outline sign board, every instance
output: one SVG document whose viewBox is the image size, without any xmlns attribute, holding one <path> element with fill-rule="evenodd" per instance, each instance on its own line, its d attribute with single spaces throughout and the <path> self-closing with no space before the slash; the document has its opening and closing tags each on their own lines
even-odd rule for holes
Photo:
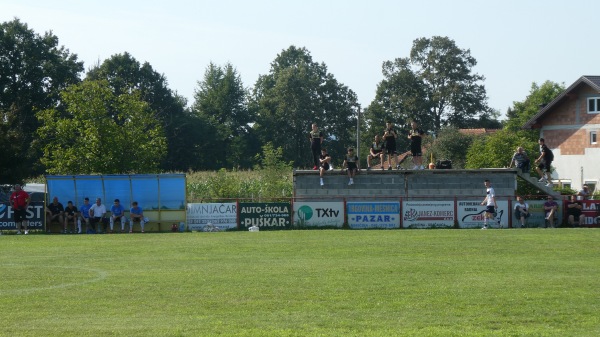
<svg viewBox="0 0 600 337">
<path fill-rule="evenodd" d="M 344 220 L 344 204 L 342 201 L 336 202 L 299 202 L 294 202 L 294 225 L 298 227 L 314 226 L 319 227 L 342 227 Z"/>
<path fill-rule="evenodd" d="M 457 220 L 460 228 L 482 228 L 485 222 L 484 219 L 484 213 L 487 207 L 481 205 L 481 201 L 477 200 L 461 200 L 457 202 Z M 500 225 L 503 228 L 508 228 L 508 219 L 512 214 L 508 208 L 508 201 L 497 200 L 497 206 L 496 215 L 494 221 L 489 221 L 487 225 L 491 228 L 499 228 Z"/>
<path fill-rule="evenodd" d="M 347 214 L 349 227 L 354 229 L 377 228 L 400 228 L 400 202 L 347 202 Z"/>
<path fill-rule="evenodd" d="M 288 202 L 278 202 L 268 203 L 239 203 L 240 210 L 239 221 L 241 228 L 248 228 L 252 226 L 257 226 L 261 228 L 282 229 L 286 229 L 291 227 L 291 204 Z"/>
<path fill-rule="evenodd" d="M 44 227 L 45 212 L 44 211 L 44 202 L 35 202 L 31 201 L 27 210 L 28 229 L 43 229 Z M 12 206 L 4 204 L 0 204 L 0 230 L 16 230 L 16 225 L 14 221 L 14 214 Z"/>
<path fill-rule="evenodd" d="M 454 225 L 455 216 L 454 211 L 454 200 L 448 201 L 404 201 L 402 205 L 403 215 L 402 219 L 404 228 L 452 228 Z"/>
<path fill-rule="evenodd" d="M 191 203 L 187 205 L 187 215 L 188 229 L 195 231 L 202 231 L 207 224 L 211 224 L 219 229 L 224 230 L 238 227 L 237 226 L 237 207 L 236 203 Z"/>
</svg>

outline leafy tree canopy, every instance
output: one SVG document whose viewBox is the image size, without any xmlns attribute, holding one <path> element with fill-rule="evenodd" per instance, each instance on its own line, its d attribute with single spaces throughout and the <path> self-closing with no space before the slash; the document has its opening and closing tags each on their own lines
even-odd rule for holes
<svg viewBox="0 0 600 337">
<path fill-rule="evenodd" d="M 532 83 L 529 94 L 524 101 L 518 102 L 515 101 L 512 108 L 507 111 L 507 115 L 508 119 L 506 125 L 509 130 L 516 131 L 521 130 L 525 123 L 531 119 L 534 115 L 538 113 L 541 108 L 552 101 L 561 93 L 565 90 L 565 85 L 549 81 L 545 81 L 542 85 Z M 531 131 L 531 138 L 534 139 L 539 136 L 538 131 Z"/>
<path fill-rule="evenodd" d="M 115 55 L 89 70 L 85 79 L 90 80 L 105 80 L 112 91 L 117 96 L 137 91 L 140 99 L 147 103 L 155 118 L 161 122 L 167 141 L 167 155 L 161 164 L 162 170 L 187 170 L 190 166 L 190 161 L 188 157 L 181 153 L 181 149 L 189 148 L 193 146 L 189 141 L 187 127 L 191 122 L 185 108 L 186 100 L 170 90 L 165 76 L 155 71 L 148 62 L 141 63 L 128 53 Z M 112 115 L 118 112 L 107 111 Z"/>
<path fill-rule="evenodd" d="M 488 107 L 486 91 L 483 83 L 484 77 L 473 72 L 473 68 L 477 63 L 468 50 L 460 49 L 453 40 L 446 37 L 435 36 L 431 38 L 419 38 L 414 41 L 409 57 L 384 62 L 382 68 L 384 79 L 378 86 L 376 97 L 367 110 L 367 127 L 381 127 L 386 119 L 390 119 L 400 126 L 407 127 L 412 120 L 417 121 L 426 130 L 436 133 L 444 126 L 463 127 L 474 127 L 498 116 Z M 372 131 L 366 136 L 373 137 Z"/>
<path fill-rule="evenodd" d="M 339 158 L 346 152 L 344 148 L 355 143 L 356 118 L 358 106 L 355 93 L 335 79 L 333 75 L 328 73 L 325 64 L 314 62 L 308 50 L 291 46 L 278 55 L 272 63 L 269 74 L 260 76 L 256 83 L 251 97 L 250 106 L 251 111 L 256 114 L 255 128 L 259 134 L 263 144 L 269 142 L 282 147 L 285 161 L 294 161 L 295 166 L 309 166 L 312 161 L 308 139 L 308 133 L 313 122 L 318 124 L 326 139 L 324 146 L 328 148 L 332 157 Z"/>
<path fill-rule="evenodd" d="M 249 124 L 255 120 L 249 112 L 247 103 L 248 93 L 244 87 L 240 76 L 231 64 L 226 64 L 223 68 L 212 63 L 206 69 L 203 81 L 198 82 L 198 87 L 195 93 L 195 101 L 192 107 L 193 114 L 207 121 L 214 137 L 205 141 L 205 149 L 212 153 L 211 160 L 205 163 L 204 167 L 235 167 L 248 168 L 253 166 L 253 155 L 258 151 L 258 145 L 253 131 Z"/>
<path fill-rule="evenodd" d="M 105 174 L 158 172 L 160 163 L 166 153 L 166 141 L 162 127 L 154 117 L 147 103 L 141 100 L 138 92 L 116 95 L 111 89 L 107 81 L 86 81 L 70 87 L 62 93 L 63 113 L 56 108 L 39 111 L 38 117 L 42 124 L 37 133 L 44 142 L 42 162 L 46 165 L 48 172 L 54 174 L 87 174 L 100 173 Z"/>
<path fill-rule="evenodd" d="M 49 31 L 42 35 L 36 33 L 18 19 L 0 24 L 0 89 L 0 148 L 0 182 L 17 182 L 42 171 L 37 164 L 39 155 L 37 150 L 40 146 L 34 136 L 39 124 L 35 116 L 35 111 L 57 106 L 59 101 L 59 92 L 69 85 L 80 82 L 79 75 L 83 70 L 83 63 L 77 60 L 77 56 L 58 44 L 58 38 Z"/>
</svg>

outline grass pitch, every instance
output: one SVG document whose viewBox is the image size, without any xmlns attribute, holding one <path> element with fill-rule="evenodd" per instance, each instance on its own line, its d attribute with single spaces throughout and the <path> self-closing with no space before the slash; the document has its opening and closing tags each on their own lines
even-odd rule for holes
<svg viewBox="0 0 600 337">
<path fill-rule="evenodd" d="M 600 231 L 596 229 L 514 230 L 328 230 L 197 233 L 86 235 L 0 235 L 0 309 L 3 315 L 0 336 L 596 336 L 600 335 Z"/>
</svg>

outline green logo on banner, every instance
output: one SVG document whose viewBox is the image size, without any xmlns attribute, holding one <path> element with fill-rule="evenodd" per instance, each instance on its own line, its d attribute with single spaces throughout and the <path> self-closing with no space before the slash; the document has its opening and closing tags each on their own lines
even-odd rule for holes
<svg viewBox="0 0 600 337">
<path fill-rule="evenodd" d="M 305 206 L 301 206 L 298 210 L 298 215 L 300 219 L 306 221 L 311 219 L 313 215 L 313 211 L 311 207 L 307 205 L 303 205 Z"/>
</svg>

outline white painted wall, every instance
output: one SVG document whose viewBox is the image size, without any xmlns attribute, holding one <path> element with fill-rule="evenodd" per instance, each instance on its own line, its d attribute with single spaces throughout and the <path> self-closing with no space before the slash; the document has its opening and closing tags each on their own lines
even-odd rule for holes
<svg viewBox="0 0 600 337">
<path fill-rule="evenodd" d="M 600 180 L 600 148 L 585 148 L 585 155 L 570 155 L 562 156 L 560 153 L 560 149 L 550 149 L 554 152 L 555 159 L 552 164 L 555 169 L 552 175 L 553 180 L 564 179 L 571 181 L 571 187 L 578 191 L 581 189 L 583 184 L 587 181 L 592 181 L 596 183 L 596 191 L 600 188 L 599 184 Z"/>
</svg>

